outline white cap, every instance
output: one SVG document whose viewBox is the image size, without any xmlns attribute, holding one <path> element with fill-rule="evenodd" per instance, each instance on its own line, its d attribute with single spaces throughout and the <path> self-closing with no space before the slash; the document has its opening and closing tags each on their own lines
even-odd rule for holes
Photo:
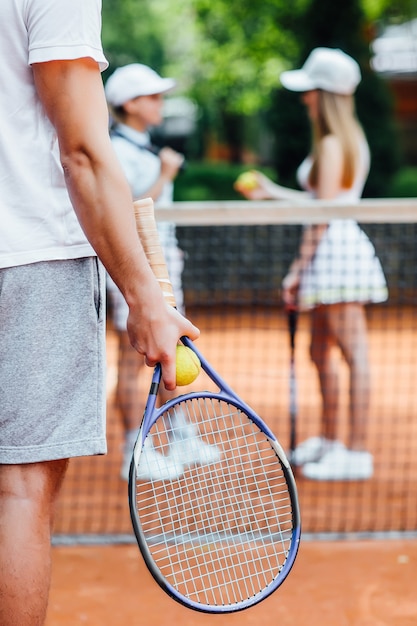
<svg viewBox="0 0 417 626">
<path fill-rule="evenodd" d="M 141 96 L 160 94 L 167 92 L 174 88 L 176 84 L 175 80 L 171 78 L 162 78 L 159 74 L 149 67 L 145 65 L 134 63 L 118 68 L 108 79 L 105 86 L 105 92 L 108 104 L 117 107 L 134 98 Z"/>
<path fill-rule="evenodd" d="M 339 49 L 335 49 L 320 47 L 312 51 L 301 69 L 283 72 L 280 77 L 282 85 L 287 89 L 292 91 L 301 92 L 317 89 L 322 89 L 326 91 L 339 94 L 350 95 L 354 93 L 361 80 L 361 74 L 359 66 L 354 59 Z"/>
</svg>

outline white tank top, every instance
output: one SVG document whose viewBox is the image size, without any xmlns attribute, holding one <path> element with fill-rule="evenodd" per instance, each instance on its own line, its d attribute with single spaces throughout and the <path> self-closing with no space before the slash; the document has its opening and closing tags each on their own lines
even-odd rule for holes
<svg viewBox="0 0 417 626">
<path fill-rule="evenodd" d="M 360 199 L 369 172 L 370 164 L 370 154 L 369 147 L 366 141 L 362 140 L 360 146 L 360 164 L 351 188 L 341 190 L 337 197 L 338 200 L 342 200 L 348 202 L 355 202 Z M 301 164 L 297 171 L 297 179 L 301 188 L 311 193 L 312 197 L 316 197 L 315 191 L 309 184 L 309 177 L 313 161 L 311 156 L 308 156 Z"/>
</svg>

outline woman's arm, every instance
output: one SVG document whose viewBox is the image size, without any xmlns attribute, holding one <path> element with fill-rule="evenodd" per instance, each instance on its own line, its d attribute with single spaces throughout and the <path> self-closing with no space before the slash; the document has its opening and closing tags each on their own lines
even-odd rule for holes
<svg viewBox="0 0 417 626">
<path fill-rule="evenodd" d="M 247 198 L 251 200 L 259 200 L 270 199 L 287 200 L 297 202 L 306 200 L 309 196 L 307 192 L 295 190 L 290 188 L 284 187 L 275 183 L 261 172 L 254 170 L 252 173 L 255 178 L 257 185 L 253 188 L 249 189 L 236 183 L 235 188 Z"/>
<path fill-rule="evenodd" d="M 300 245 L 298 255 L 291 264 L 282 284 L 283 292 L 282 294 L 284 302 L 288 305 L 292 305 L 296 304 L 297 298 L 297 294 L 302 274 L 311 261 L 322 237 L 327 227 L 326 223 L 317 225 L 309 225 L 304 228 Z"/>
<path fill-rule="evenodd" d="M 318 176 L 317 187 L 315 191 L 315 197 L 318 199 L 330 200 L 336 198 L 342 190 L 342 179 L 344 163 L 343 156 L 342 147 L 338 138 L 334 135 L 327 135 L 321 141 L 318 147 Z"/>
</svg>

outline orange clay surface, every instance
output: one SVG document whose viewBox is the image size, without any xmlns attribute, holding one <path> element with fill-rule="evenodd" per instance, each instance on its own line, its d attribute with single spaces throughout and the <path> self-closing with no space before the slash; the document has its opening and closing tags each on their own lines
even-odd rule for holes
<svg viewBox="0 0 417 626">
<path fill-rule="evenodd" d="M 372 394 L 368 428 L 369 448 L 374 456 L 375 471 L 371 480 L 362 482 L 319 482 L 306 480 L 297 472 L 296 477 L 302 512 L 303 531 L 307 533 L 339 533 L 388 532 L 394 530 L 417 531 L 417 396 L 415 385 L 417 378 L 417 338 L 415 309 L 387 310 L 378 307 L 369 313 L 369 335 L 372 381 Z M 230 384 L 263 418 L 286 448 L 289 440 L 288 374 L 289 346 L 285 316 L 279 311 L 266 312 L 212 315 L 208 318 L 192 312 L 191 318 L 200 326 L 202 333 L 198 343 L 201 350 Z M 115 401 L 117 343 L 114 332 L 108 328 L 108 452 L 107 456 L 72 459 L 60 497 L 54 532 L 59 535 L 112 534 L 131 534 L 132 530 L 127 503 L 127 484 L 119 478 L 123 438 L 121 420 Z M 318 433 L 321 406 L 317 375 L 308 355 L 309 330 L 307 316 L 301 316 L 296 339 L 296 370 L 298 398 L 297 435 L 299 441 Z M 348 380 L 346 368 L 341 362 L 340 438 L 346 441 L 348 429 Z M 146 367 L 139 379 L 144 402 L 148 393 L 151 371 Z M 209 385 L 203 372 L 190 388 L 207 389 Z"/>
<path fill-rule="evenodd" d="M 186 609 L 165 595 L 149 574 L 136 545 L 63 546 L 53 548 L 53 576 L 49 609 L 46 626 L 168 626 L 172 624 L 183 626 L 417 626 L 417 539 L 391 540 L 302 541 L 299 554 L 289 577 L 271 597 L 251 609 L 230 615 L 206 615 Z M 375 476 L 365 483 L 313 483 L 297 477 L 304 532 L 359 532 L 371 529 L 382 532 L 398 529 L 412 531 L 416 529 L 417 457 L 417 396 L 415 392 L 417 341 L 414 310 L 393 312 L 392 317 L 377 309 L 370 320 L 370 349 L 374 382 L 369 429 L 370 444 L 375 460 Z M 203 330 L 199 345 L 230 382 L 265 418 L 284 443 L 288 440 L 288 337 L 284 318 L 278 314 L 254 322 L 244 316 L 215 319 L 205 326 L 204 320 L 194 319 Z M 108 338 L 108 427 L 109 452 L 106 457 L 72 460 L 57 512 L 56 534 L 131 534 L 126 485 L 119 477 L 122 443 L 120 420 L 114 405 L 115 364 L 116 356 L 114 335 L 110 330 Z M 315 375 L 308 357 L 308 327 L 305 319 L 301 319 L 297 336 L 296 359 L 299 399 L 299 437 L 307 436 L 317 429 L 320 402 Z M 344 402 L 341 422 L 342 430 L 347 422 Z M 256 340 L 257 350 L 246 355 L 245 350 L 254 346 Z M 148 383 L 142 382 L 145 396 Z"/>
<path fill-rule="evenodd" d="M 54 547 L 53 552 L 53 580 L 46 626 L 72 626 L 85 624 L 91 626 L 168 626 L 172 624 L 184 626 L 259 626 L 415 626 L 417 622 L 417 540 L 390 540 L 386 541 L 342 542 L 303 542 L 294 567 L 288 578 L 274 594 L 263 602 L 245 611 L 229 615 L 210 615 L 198 613 L 183 607 L 168 597 L 153 580 L 146 568 L 136 546 Z"/>
</svg>

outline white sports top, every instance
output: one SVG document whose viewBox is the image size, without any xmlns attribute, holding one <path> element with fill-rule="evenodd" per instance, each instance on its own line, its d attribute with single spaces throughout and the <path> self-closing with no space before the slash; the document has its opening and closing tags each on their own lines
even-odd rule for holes
<svg viewBox="0 0 417 626">
<path fill-rule="evenodd" d="M 95 255 L 82 231 L 69 199 L 60 162 L 56 133 L 46 116 L 36 93 L 31 67 L 33 63 L 91 57 L 99 64 L 101 71 L 107 67 L 101 44 L 101 0 L 0 0 L 0 23 L 4 25 L 0 39 L 0 58 L 8 60 L 2 64 L 0 79 L 0 268 L 48 260 L 75 258 Z"/>
<path fill-rule="evenodd" d="M 370 154 L 369 147 L 366 141 L 362 140 L 360 146 L 360 166 L 354 180 L 351 188 L 343 190 L 338 194 L 337 199 L 348 202 L 355 202 L 360 199 L 369 172 L 370 164 Z M 309 192 L 315 197 L 314 189 L 309 185 L 308 181 L 312 164 L 312 157 L 308 156 L 301 164 L 297 171 L 297 177 L 300 187 Z"/>
</svg>

